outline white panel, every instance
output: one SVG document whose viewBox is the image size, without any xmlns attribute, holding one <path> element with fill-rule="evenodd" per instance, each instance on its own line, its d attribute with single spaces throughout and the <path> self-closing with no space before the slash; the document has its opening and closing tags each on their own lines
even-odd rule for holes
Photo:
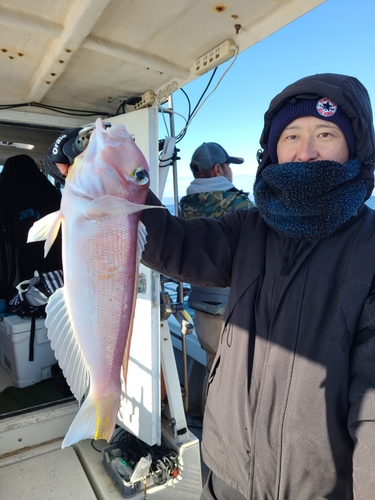
<svg viewBox="0 0 375 500">
<path fill-rule="evenodd" d="M 127 396 L 123 397 L 119 412 L 119 424 L 130 431 L 149 445 L 160 444 L 161 436 L 160 413 L 160 315 L 159 309 L 160 295 L 159 275 L 141 264 L 139 272 L 145 284 L 145 289 L 138 293 L 127 380 Z M 158 151 L 157 108 L 147 108 L 138 111 L 118 116 L 109 120 L 113 123 L 121 123 L 125 125 L 146 158 L 150 166 L 151 180 L 151 188 L 158 193 Z"/>
</svg>

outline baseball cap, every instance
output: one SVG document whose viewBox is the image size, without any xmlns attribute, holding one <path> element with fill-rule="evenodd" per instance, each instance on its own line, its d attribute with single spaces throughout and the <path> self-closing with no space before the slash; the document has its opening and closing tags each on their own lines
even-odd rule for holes
<svg viewBox="0 0 375 500">
<path fill-rule="evenodd" d="M 213 142 L 204 143 L 196 149 L 192 156 L 190 166 L 193 171 L 206 171 L 211 169 L 217 164 L 229 163 L 238 164 L 242 164 L 245 160 L 242 158 L 229 156 L 223 147 L 217 143 Z"/>
</svg>

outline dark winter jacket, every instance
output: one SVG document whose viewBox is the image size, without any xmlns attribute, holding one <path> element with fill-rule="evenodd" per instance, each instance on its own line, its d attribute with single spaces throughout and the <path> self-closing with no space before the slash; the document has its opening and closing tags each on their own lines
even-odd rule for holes
<svg viewBox="0 0 375 500">
<path fill-rule="evenodd" d="M 217 476 L 250 500 L 346 500 L 375 498 L 375 257 L 375 212 L 363 204 L 358 212 L 329 237 L 313 240 L 286 237 L 269 228 L 256 208 L 228 213 L 218 220 L 199 218 L 186 221 L 173 217 L 165 211 L 151 210 L 142 213 L 149 235 L 143 258 L 145 264 L 169 276 L 198 285 L 231 287 L 218 354 L 211 372 L 204 420 L 202 449 L 205 463 Z M 301 93 L 314 92 L 333 100 L 346 111 L 350 108 L 357 140 L 358 157 L 363 163 L 362 175 L 367 179 L 370 196 L 375 152 L 374 132 L 367 97 L 357 80 L 336 75 L 317 75 L 288 88 L 285 94 L 276 97 L 267 114 L 262 146 L 266 147 L 270 120 L 285 98 Z M 258 176 L 269 160 L 266 148 Z M 157 203 L 151 193 L 147 202 Z"/>
<path fill-rule="evenodd" d="M 200 192 L 200 193 L 189 194 L 181 198 L 179 204 L 180 212 L 180 216 L 185 219 L 190 219 L 197 216 L 204 217 L 219 218 L 225 213 L 239 209 L 246 209 L 253 206 L 253 204 L 248 197 L 248 194 L 234 187 L 225 191 Z M 229 294 L 229 287 L 224 288 L 214 287 L 199 287 L 192 285 L 189 295 L 188 304 L 191 308 L 212 314 L 223 315 L 227 302 Z"/>
<path fill-rule="evenodd" d="M 61 198 L 61 194 L 40 170 L 35 162 L 30 156 L 22 154 L 11 157 L 5 161 L 0 181 L 0 297 L 9 300 L 17 293 L 16 286 L 22 281 L 32 277 L 35 270 L 41 272 L 58 270 L 62 268 L 61 246 L 61 239 L 58 237 L 45 259 L 44 254 L 44 242 L 27 243 L 28 232 L 34 222 L 46 215 L 59 209 Z"/>
</svg>

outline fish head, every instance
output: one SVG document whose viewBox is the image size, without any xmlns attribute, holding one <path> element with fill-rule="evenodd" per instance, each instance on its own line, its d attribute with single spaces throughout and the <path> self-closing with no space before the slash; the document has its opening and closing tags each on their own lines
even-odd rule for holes
<svg viewBox="0 0 375 500">
<path fill-rule="evenodd" d="M 105 129 L 102 119 L 97 119 L 95 129 L 91 135 L 88 146 L 75 160 L 69 171 L 64 189 L 89 199 L 94 199 L 102 196 L 109 195 L 125 199 L 134 203 L 144 203 L 148 192 L 150 181 L 150 175 L 148 163 L 132 137 L 128 132 L 124 124 L 115 124 Z"/>
</svg>

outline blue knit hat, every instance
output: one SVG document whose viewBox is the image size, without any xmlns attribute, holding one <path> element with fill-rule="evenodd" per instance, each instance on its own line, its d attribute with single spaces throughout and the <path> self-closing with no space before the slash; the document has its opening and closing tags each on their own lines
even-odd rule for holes
<svg viewBox="0 0 375 500">
<path fill-rule="evenodd" d="M 349 158 L 355 158 L 356 154 L 356 137 L 350 120 L 347 116 L 331 99 L 325 97 L 323 98 L 305 98 L 289 101 L 278 111 L 272 121 L 268 141 L 268 150 L 271 160 L 274 164 L 278 163 L 276 150 L 279 137 L 286 126 L 296 119 L 303 116 L 312 116 L 335 123 L 343 133 L 345 137 L 349 151 Z"/>
</svg>

